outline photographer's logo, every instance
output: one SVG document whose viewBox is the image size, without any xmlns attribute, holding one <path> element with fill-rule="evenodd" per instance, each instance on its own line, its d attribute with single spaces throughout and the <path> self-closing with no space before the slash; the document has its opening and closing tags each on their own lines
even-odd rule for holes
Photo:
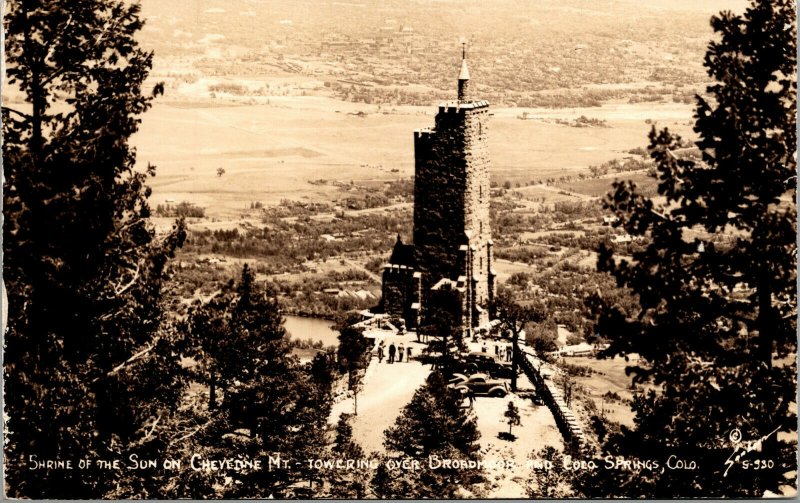
<svg viewBox="0 0 800 503">
<path fill-rule="evenodd" d="M 743 441 L 743 436 L 741 432 L 738 428 L 734 428 L 729 435 L 729 441 L 734 445 L 734 450 L 725 462 L 727 468 L 722 476 L 726 477 L 730 469 L 734 466 L 738 464 L 744 469 L 768 469 L 774 467 L 774 460 L 768 459 L 761 459 L 751 460 L 747 459 L 747 455 L 754 451 L 761 452 L 765 441 L 774 435 L 779 431 L 779 426 L 757 440 Z"/>
</svg>

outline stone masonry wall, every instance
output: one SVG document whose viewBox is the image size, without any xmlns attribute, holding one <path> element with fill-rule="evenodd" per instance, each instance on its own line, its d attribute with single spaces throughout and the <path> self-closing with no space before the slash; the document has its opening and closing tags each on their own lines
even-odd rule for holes
<svg viewBox="0 0 800 503">
<path fill-rule="evenodd" d="M 405 267 L 388 265 L 384 268 L 382 282 L 382 295 L 383 309 L 386 314 L 397 316 L 405 319 L 410 305 L 412 301 L 412 278 L 413 270 Z"/>
<path fill-rule="evenodd" d="M 490 285 L 491 250 L 489 244 L 491 237 L 489 210 L 490 189 L 489 180 L 489 158 L 486 140 L 487 132 L 488 102 L 440 105 L 433 131 L 419 131 L 415 133 L 415 161 L 416 166 L 415 187 L 414 236 L 417 268 L 423 275 L 423 292 L 442 278 L 457 279 L 464 276 L 468 290 L 467 295 L 474 324 L 487 321 L 487 312 L 479 316 L 475 305 L 488 306 L 493 289 Z M 468 252 L 461 250 L 462 245 L 467 245 Z"/>
<path fill-rule="evenodd" d="M 488 131 L 488 105 L 465 112 L 464 134 L 466 166 L 466 185 L 464 197 L 465 229 L 469 236 L 471 280 L 474 286 L 473 294 L 475 303 L 486 307 L 489 302 L 489 268 L 491 263 L 489 242 L 491 238 L 489 203 L 490 199 L 490 181 L 489 174 L 490 162 L 486 138 Z"/>
</svg>

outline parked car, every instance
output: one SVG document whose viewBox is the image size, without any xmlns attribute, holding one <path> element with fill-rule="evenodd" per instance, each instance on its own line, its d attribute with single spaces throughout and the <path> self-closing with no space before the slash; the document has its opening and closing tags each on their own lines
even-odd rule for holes
<svg viewBox="0 0 800 503">
<path fill-rule="evenodd" d="M 459 383 L 449 385 L 462 393 L 471 391 L 476 395 L 486 395 L 494 397 L 503 397 L 507 395 L 509 391 L 507 381 L 494 379 L 487 375 L 478 373 L 470 376 L 465 380 Z"/>
<path fill-rule="evenodd" d="M 462 359 L 464 370 L 468 373 L 474 373 L 478 372 L 490 374 L 493 378 L 510 378 L 513 376 L 512 363 L 503 360 L 492 353 L 484 352 L 471 352 Z M 518 368 L 518 375 L 522 370 Z"/>
</svg>

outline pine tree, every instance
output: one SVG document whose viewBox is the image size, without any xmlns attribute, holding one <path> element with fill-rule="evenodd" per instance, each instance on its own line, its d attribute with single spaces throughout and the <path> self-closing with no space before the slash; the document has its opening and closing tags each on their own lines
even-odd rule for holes
<svg viewBox="0 0 800 503">
<path fill-rule="evenodd" d="M 366 496 L 366 492 L 369 484 L 370 474 L 368 470 L 358 469 L 335 468 L 329 472 L 329 495 L 334 498 L 349 499 L 362 499 Z M 342 414 L 337 424 L 335 441 L 331 447 L 330 460 L 345 462 L 349 460 L 358 461 L 365 459 L 363 449 L 353 440 L 350 422 L 352 416 L 348 414 Z"/>
<path fill-rule="evenodd" d="M 215 409 L 217 405 L 217 391 L 220 386 L 224 387 L 224 382 L 221 382 L 221 368 L 223 360 L 222 354 L 228 338 L 231 306 L 234 301 L 235 295 L 232 282 L 230 282 L 206 302 L 197 301 L 190 310 L 187 322 L 184 327 L 187 338 L 185 354 L 195 360 L 198 364 L 194 371 L 195 378 L 206 382 L 209 387 L 209 400 L 208 409 Z"/>
<path fill-rule="evenodd" d="M 512 401 L 509 400 L 507 410 L 503 413 L 509 426 L 509 430 L 508 434 L 510 438 L 512 434 L 512 427 L 521 425 L 521 419 L 519 414 L 519 410 Z"/>
<path fill-rule="evenodd" d="M 494 303 L 493 310 L 505 329 L 511 334 L 513 351 L 512 364 L 512 372 L 511 387 L 512 391 L 516 391 L 517 387 L 517 380 L 519 352 L 519 338 L 526 324 L 543 321 L 545 311 L 544 306 L 536 302 L 521 303 L 514 299 L 510 290 L 505 289 L 499 291 Z"/>
<path fill-rule="evenodd" d="M 368 357 L 369 343 L 363 334 L 363 328 L 357 328 L 352 325 L 339 326 L 339 344 L 337 350 L 340 366 L 345 369 L 348 374 L 348 385 L 354 396 L 354 414 L 357 414 L 357 405 L 358 393 L 363 389 L 363 379 Z"/>
<path fill-rule="evenodd" d="M 563 460 L 563 454 L 550 445 L 533 453 L 531 461 L 532 468 L 531 475 L 528 480 L 526 491 L 529 498 L 534 499 L 550 499 L 548 500 L 571 498 L 576 498 L 573 485 L 576 475 L 574 471 L 565 467 Z M 591 494 L 578 497 L 592 498 Z"/>
<path fill-rule="evenodd" d="M 164 240 L 158 240 L 149 219 L 147 178 L 155 173 L 152 165 L 144 172 L 134 171 L 135 152 L 129 143 L 153 97 L 164 90 L 159 84 L 149 96 L 142 89 L 152 63 L 152 54 L 139 49 L 135 37 L 142 26 L 138 5 L 108 0 L 61 2 L 50 0 L 12 0 L 6 3 L 6 61 L 10 86 L 19 88 L 26 97 L 23 107 L 2 106 L 4 182 L 4 279 L 8 294 L 8 328 L 4 364 L 8 436 L 5 445 L 7 494 L 20 497 L 102 498 L 121 475 L 120 471 L 96 469 L 33 470 L 32 459 L 77 462 L 82 459 L 120 459 L 132 452 L 151 458 L 168 434 L 172 406 L 181 395 L 182 383 L 172 333 L 163 327 L 162 287 L 168 275 L 168 262 L 186 235 L 180 223 Z"/>
<path fill-rule="evenodd" d="M 284 339 L 285 331 L 277 300 L 256 288 L 253 273 L 246 263 L 242 270 L 240 281 L 236 285 L 231 281 L 205 303 L 198 303 L 191 310 L 186 328 L 193 343 L 188 343 L 187 354 L 194 357 L 199 363 L 210 390 L 209 409 L 215 408 L 217 388 L 224 388 L 233 381 L 247 381 L 252 379 L 256 372 L 256 367 L 266 361 L 271 361 L 273 365 L 283 364 L 289 349 Z"/>
<path fill-rule="evenodd" d="M 606 453 L 657 459 L 663 464 L 671 457 L 697 462 L 697 469 L 645 473 L 606 472 L 584 484 L 588 494 L 659 497 L 757 497 L 790 481 L 785 475 L 796 469 L 796 444 L 777 439 L 770 431 L 796 431 L 796 413 L 789 407 L 796 398 L 795 363 L 776 360 L 796 352 L 796 83 L 795 9 L 792 2 L 756 0 L 740 16 L 725 11 L 711 20 L 719 39 L 709 44 L 704 64 L 715 82 L 707 88 L 708 97 L 699 97 L 695 117 L 702 160 L 696 161 L 676 154 L 682 140 L 667 130 L 650 133 L 650 152 L 658 167 L 659 193 L 667 199 L 664 205 L 639 195 L 631 182 L 618 183 L 605 204 L 617 214 L 628 234 L 647 236 L 649 245 L 630 260 L 615 261 L 610 250 L 601 250 L 599 265 L 637 296 L 638 306 L 630 311 L 594 298 L 599 314 L 597 330 L 612 341 L 607 355 L 640 354 L 645 364 L 633 369 L 636 382 L 651 381 L 656 389 L 638 395 L 634 402 L 635 428 L 611 436 L 605 447 Z M 761 452 L 748 454 L 751 460 L 772 460 L 776 468 L 749 472 L 738 462 L 725 477 L 726 460 L 737 447 L 730 439 L 735 428 L 746 442 L 768 437 Z"/>
<path fill-rule="evenodd" d="M 424 316 L 424 324 L 418 330 L 426 336 L 426 340 L 432 335 L 435 339 L 429 342 L 426 352 L 436 352 L 440 354 L 438 361 L 438 368 L 448 370 L 453 360 L 455 352 L 464 349 L 461 314 L 463 308 L 460 294 L 449 286 L 447 284 L 428 299 Z"/>
<path fill-rule="evenodd" d="M 207 478 L 197 481 L 208 491 L 199 497 L 257 498 L 291 496 L 297 485 L 312 486 L 320 475 L 308 466 L 307 460 L 322 458 L 326 444 L 327 420 L 330 407 L 331 366 L 321 359 L 304 366 L 290 352 L 279 304 L 274 296 L 256 284 L 250 268 L 245 264 L 239 283 L 230 285 L 217 295 L 222 301 L 209 300 L 214 309 L 197 308 L 192 317 L 191 334 L 199 348 L 196 354 L 203 359 L 205 368 L 215 369 L 225 393 L 217 411 L 205 418 L 204 429 L 195 440 L 195 448 L 213 458 L 235 457 L 266 460 L 267 456 L 279 456 L 287 465 L 279 469 L 233 472 L 227 473 L 228 482 L 220 488 Z M 202 332 L 203 327 L 220 327 L 209 335 Z M 207 338 L 219 337 L 218 343 L 212 345 Z"/>
<path fill-rule="evenodd" d="M 460 406 L 461 398 L 459 393 L 449 388 L 442 374 L 434 371 L 429 377 L 425 385 L 416 392 L 393 426 L 386 430 L 384 445 L 395 459 L 418 460 L 420 471 L 402 471 L 393 479 L 384 478 L 385 469 L 380 469 L 376 474 L 374 491 L 384 497 L 423 498 L 452 498 L 462 495 L 462 490 L 467 490 L 483 478 L 478 468 L 437 466 L 437 462 L 448 460 L 468 462 L 480 460 L 478 440 L 480 436 L 475 417 L 470 415 Z"/>
</svg>

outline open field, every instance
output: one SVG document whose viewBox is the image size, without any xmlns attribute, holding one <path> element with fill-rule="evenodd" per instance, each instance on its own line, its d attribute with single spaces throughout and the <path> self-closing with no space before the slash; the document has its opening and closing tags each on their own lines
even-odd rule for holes
<svg viewBox="0 0 800 503">
<path fill-rule="evenodd" d="M 611 359 L 597 359 L 588 357 L 570 357 L 565 360 L 568 364 L 587 366 L 593 370 L 592 375 L 575 377 L 575 381 L 583 387 L 589 399 L 593 400 L 599 412 L 612 421 L 628 426 L 633 426 L 633 415 L 630 404 L 633 394 L 631 387 L 631 378 L 625 374 L 625 367 L 638 365 L 638 356 L 631 357 L 631 362 L 619 357 Z"/>
<path fill-rule="evenodd" d="M 612 184 L 615 180 L 631 180 L 636 184 L 640 191 L 647 193 L 655 192 L 658 180 L 647 175 L 646 173 L 637 172 L 635 173 L 621 173 L 610 176 L 606 176 L 598 178 L 579 180 L 573 180 L 568 182 L 558 183 L 556 186 L 571 192 L 582 194 L 593 197 L 603 197 L 613 189 Z"/>
<path fill-rule="evenodd" d="M 386 181 L 413 176 L 413 130 L 432 125 L 436 107 L 398 107 L 394 113 L 378 113 L 376 106 L 346 103 L 319 97 L 292 97 L 267 105 L 212 107 L 181 107 L 160 103 L 144 116 L 141 131 L 134 137 L 140 167 L 151 163 L 157 166 L 157 176 L 151 181 L 153 205 L 171 201 L 188 201 L 205 208 L 207 217 L 229 219 L 236 218 L 256 200 L 270 206 L 284 199 L 331 201 L 340 191 L 336 187 L 307 183 L 319 179 L 344 182 Z M 542 120 L 520 120 L 515 118 L 517 111 L 498 110 L 491 123 L 489 139 L 493 179 L 501 184 L 505 180 L 527 182 L 531 180 L 577 174 L 586 171 L 588 166 L 624 156 L 627 150 L 644 144 L 648 127 L 641 117 L 663 117 L 663 125 L 680 129 L 690 115 L 690 109 L 684 105 L 639 105 L 601 107 L 589 110 L 571 109 L 541 111 Z M 565 117 L 587 114 L 609 121 L 609 128 L 577 128 L 549 122 L 554 115 Z M 226 170 L 220 177 L 218 167 Z"/>
</svg>

